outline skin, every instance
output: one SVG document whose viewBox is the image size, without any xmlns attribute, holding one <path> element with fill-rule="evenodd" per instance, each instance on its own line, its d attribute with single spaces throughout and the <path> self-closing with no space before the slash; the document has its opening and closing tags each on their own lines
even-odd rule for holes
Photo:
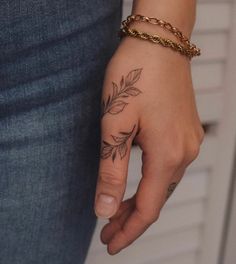
<svg viewBox="0 0 236 264">
<path fill-rule="evenodd" d="M 191 63 L 189 59 L 172 50 L 144 41 L 125 36 L 111 59 L 107 67 L 103 86 L 101 126 L 102 130 L 101 145 L 101 156 L 94 208 L 97 216 L 106 218 L 110 221 L 103 228 L 101 232 L 101 241 L 106 244 L 108 253 L 112 255 L 117 253 L 135 241 L 150 225 L 158 220 L 161 209 L 183 176 L 187 166 L 198 156 L 200 147 L 203 140 L 204 134 L 199 118 L 196 106 L 191 76 Z M 195 19 L 195 1 L 185 0 L 169 0 L 168 6 L 165 0 L 134 1 L 133 12 L 161 18 L 173 24 L 183 31 L 186 36 L 190 37 Z M 132 140 L 142 149 L 142 176 L 135 194 L 130 198 L 123 201 L 126 184 L 129 158 Z M 135 27 L 140 30 L 147 30 L 152 33 L 159 32 L 164 36 L 177 40 L 171 34 L 155 26 L 136 22 Z M 123 97 L 117 97 L 117 91 L 124 87 L 122 80 L 126 80 L 128 90 Z M 108 205 L 99 203 L 100 194 L 108 195 L 114 199 L 108 199 Z M 111 111 L 111 104 L 107 103 L 110 95 L 109 101 L 116 100 Z M 106 212 L 110 208 L 110 212 Z"/>
</svg>

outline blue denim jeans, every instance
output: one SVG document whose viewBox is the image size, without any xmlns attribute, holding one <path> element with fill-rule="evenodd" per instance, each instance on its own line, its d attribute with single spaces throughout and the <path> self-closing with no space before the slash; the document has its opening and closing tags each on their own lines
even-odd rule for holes
<svg viewBox="0 0 236 264">
<path fill-rule="evenodd" d="M 117 35 L 121 18 L 121 0 L 2 0 L 0 4 L 0 264 L 79 264 L 84 263 L 96 222 L 93 206 L 99 160 L 100 136 L 100 98 L 105 68 L 120 41 Z"/>
</svg>

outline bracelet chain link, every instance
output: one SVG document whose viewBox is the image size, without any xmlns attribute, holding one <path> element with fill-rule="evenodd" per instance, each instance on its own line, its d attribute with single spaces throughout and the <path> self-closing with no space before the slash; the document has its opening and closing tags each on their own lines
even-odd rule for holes
<svg viewBox="0 0 236 264">
<path fill-rule="evenodd" d="M 156 17 L 149 17 L 138 14 L 134 15 L 131 15 L 126 18 L 126 20 L 122 21 L 122 26 L 120 29 L 120 36 L 127 35 L 128 35 L 132 37 L 140 38 L 154 43 L 159 44 L 165 47 L 168 47 L 174 50 L 179 52 L 183 55 L 187 56 L 190 59 L 195 56 L 200 56 L 201 54 L 200 49 L 196 47 L 196 45 L 192 43 L 190 43 L 189 39 L 185 36 L 183 34 L 178 28 L 174 27 L 169 23 L 163 20 L 155 18 Z M 143 32 L 136 29 L 130 28 L 129 26 L 133 21 L 137 21 L 151 23 L 149 24 L 157 25 L 167 30 L 176 36 L 180 41 L 183 45 L 182 45 L 171 40 L 166 38 L 164 38 L 156 34 L 153 35 L 146 32 Z"/>
</svg>

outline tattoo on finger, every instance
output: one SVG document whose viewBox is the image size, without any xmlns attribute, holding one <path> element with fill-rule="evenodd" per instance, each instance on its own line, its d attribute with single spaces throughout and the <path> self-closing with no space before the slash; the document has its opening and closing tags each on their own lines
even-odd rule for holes
<svg viewBox="0 0 236 264">
<path fill-rule="evenodd" d="M 167 194 L 166 199 L 168 199 L 174 191 L 177 186 L 178 183 L 176 182 L 174 182 L 170 184 L 167 190 Z"/>
<path fill-rule="evenodd" d="M 116 158 L 118 154 L 120 157 L 120 159 L 122 159 L 126 156 L 128 149 L 127 142 L 132 135 L 135 129 L 136 125 L 134 125 L 131 131 L 127 132 L 122 132 L 124 131 L 119 132 L 119 136 L 117 136 L 111 135 L 112 138 L 114 143 L 110 143 L 104 140 L 102 142 L 103 144 L 101 150 L 101 158 L 103 159 L 107 159 L 111 157 L 113 162 Z"/>
</svg>

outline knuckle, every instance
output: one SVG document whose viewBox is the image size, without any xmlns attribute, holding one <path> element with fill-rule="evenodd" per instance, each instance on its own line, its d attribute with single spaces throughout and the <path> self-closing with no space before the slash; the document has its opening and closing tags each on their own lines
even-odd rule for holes
<svg viewBox="0 0 236 264">
<path fill-rule="evenodd" d="M 169 149 L 167 155 L 166 153 L 165 162 L 166 166 L 169 168 L 173 167 L 174 168 L 183 165 L 183 164 L 191 162 L 197 158 L 199 154 L 200 150 L 200 142 L 197 140 L 192 140 L 188 145 L 184 147 L 184 146 L 173 147 Z"/>
<path fill-rule="evenodd" d="M 205 137 L 205 132 L 202 126 L 201 126 L 199 134 L 199 139 L 200 145 L 202 143 Z"/>
<path fill-rule="evenodd" d="M 148 223 L 151 224 L 157 221 L 159 217 L 159 214 L 155 214 L 157 213 L 153 214 L 155 213 L 151 214 L 150 215 L 148 219 Z"/>
<path fill-rule="evenodd" d="M 152 212 L 138 212 L 139 214 L 139 216 L 142 221 L 145 225 L 150 225 L 157 221 L 159 217 L 159 211 L 158 213 L 154 211 L 150 211 Z"/>
<path fill-rule="evenodd" d="M 146 221 L 149 225 L 152 224 L 157 221 L 159 217 L 159 212 L 158 214 L 155 212 L 151 213 L 150 213 L 146 220 Z"/>
<path fill-rule="evenodd" d="M 118 176 L 120 175 L 114 171 L 101 171 L 100 174 L 100 180 L 101 182 L 113 185 L 120 186 L 118 185 L 123 185 L 123 181 L 122 177 Z"/>
<path fill-rule="evenodd" d="M 187 156 L 187 161 L 191 162 L 191 161 L 195 160 L 198 156 L 200 151 L 200 144 L 196 142 L 192 142 L 188 147 Z"/>
<path fill-rule="evenodd" d="M 177 141 L 175 142 L 169 143 L 167 144 L 167 148 L 163 152 L 164 160 L 166 167 L 171 168 L 175 168 L 179 166 L 183 165 L 192 161 L 198 157 L 200 150 L 200 146 L 203 141 L 205 136 L 205 132 L 202 126 L 200 126 L 199 129 L 194 131 L 194 133 L 179 136 Z"/>
<path fill-rule="evenodd" d="M 169 167 L 175 167 L 182 163 L 184 159 L 184 149 L 181 147 L 177 147 L 179 148 L 173 148 L 169 149 L 169 150 L 165 158 L 165 162 L 168 168 Z"/>
</svg>

